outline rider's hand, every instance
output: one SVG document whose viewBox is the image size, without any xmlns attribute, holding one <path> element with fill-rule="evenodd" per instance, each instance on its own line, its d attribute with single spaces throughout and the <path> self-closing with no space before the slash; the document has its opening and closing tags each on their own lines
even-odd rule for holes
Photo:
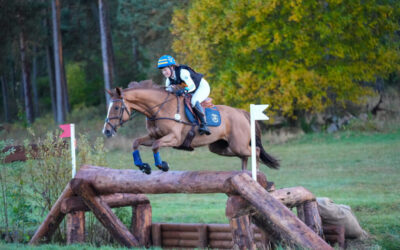
<svg viewBox="0 0 400 250">
<path fill-rule="evenodd" d="M 189 92 L 184 88 L 182 89 L 181 89 L 175 92 L 177 96 L 179 96 L 184 95 L 182 94 Z"/>
</svg>

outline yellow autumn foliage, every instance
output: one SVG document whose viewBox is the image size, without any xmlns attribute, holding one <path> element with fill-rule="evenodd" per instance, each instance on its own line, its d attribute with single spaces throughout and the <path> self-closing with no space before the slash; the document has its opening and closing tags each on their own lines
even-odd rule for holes
<svg viewBox="0 0 400 250">
<path fill-rule="evenodd" d="M 172 32 L 174 36 L 173 48 L 179 62 L 190 65 L 199 72 L 204 73 L 212 88 L 212 96 L 220 103 L 248 109 L 250 103 L 261 103 L 270 104 L 270 113 L 295 118 L 296 111 L 319 112 L 330 106 L 344 105 L 348 101 L 357 102 L 365 96 L 374 93 L 365 83 L 374 82 L 377 77 L 385 78 L 391 73 L 399 69 L 400 57 L 398 36 L 400 15 L 400 2 L 388 0 L 342 0 L 326 0 L 322 1 L 306 0 L 254 0 L 250 1 L 232 0 L 193 0 L 187 9 L 174 11 Z"/>
</svg>

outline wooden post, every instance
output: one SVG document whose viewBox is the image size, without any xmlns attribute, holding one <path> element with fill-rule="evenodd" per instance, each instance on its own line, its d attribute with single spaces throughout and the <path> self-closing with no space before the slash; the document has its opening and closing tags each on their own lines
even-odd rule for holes
<svg viewBox="0 0 400 250">
<path fill-rule="evenodd" d="M 328 244 L 295 216 L 290 210 L 277 200 L 270 195 L 264 188 L 259 185 L 247 175 L 243 174 L 233 176 L 230 181 L 232 185 L 240 195 L 252 204 L 256 208 L 257 212 L 253 217 L 256 224 L 261 229 L 267 231 L 275 240 L 284 242 L 295 246 L 312 249 L 332 249 Z"/>
<path fill-rule="evenodd" d="M 161 232 L 161 225 L 158 223 L 153 223 L 151 226 L 151 232 L 152 246 L 157 247 L 161 247 L 162 243 Z"/>
<path fill-rule="evenodd" d="M 297 211 L 297 215 L 299 219 L 305 223 L 304 207 L 304 206 L 305 205 L 301 204 L 296 207 Z"/>
<path fill-rule="evenodd" d="M 198 229 L 198 236 L 199 234 L 198 241 L 199 239 L 198 247 L 204 249 L 208 247 L 208 239 L 207 235 L 208 231 L 207 229 L 207 225 L 200 225 Z"/>
<path fill-rule="evenodd" d="M 110 207 L 95 194 L 90 184 L 85 180 L 75 178 L 70 181 L 71 187 L 74 193 L 79 195 L 83 198 L 85 203 L 89 207 L 96 217 L 117 241 L 121 244 L 128 247 L 135 247 L 139 246 L 139 242 L 129 231 L 112 211 Z"/>
<path fill-rule="evenodd" d="M 323 237 L 323 233 L 322 224 L 321 218 L 319 214 L 317 202 L 315 201 L 311 201 L 309 202 L 305 202 L 304 204 L 304 208 L 305 224 L 308 226 L 316 233 L 321 237 Z"/>
<path fill-rule="evenodd" d="M 336 243 L 338 243 L 340 249 L 345 249 L 346 245 L 345 244 L 345 227 L 342 225 L 332 225 L 324 224 L 323 227 L 324 236 L 327 242 L 331 243 L 333 245 Z"/>
<path fill-rule="evenodd" d="M 82 243 L 86 242 L 85 241 L 85 212 L 83 211 L 76 211 L 67 214 L 67 244 Z"/>
<path fill-rule="evenodd" d="M 140 204 L 136 206 L 132 206 L 132 232 L 134 236 L 138 239 L 140 246 L 148 248 L 151 244 L 151 235 L 152 215 L 152 211 L 151 206 L 148 202 L 148 204 Z"/>
<path fill-rule="evenodd" d="M 29 242 L 29 244 L 34 245 L 38 243 L 40 239 L 44 238 L 48 241 L 49 241 L 52 235 L 56 230 L 58 226 L 64 218 L 65 214 L 61 212 L 61 204 L 64 199 L 69 197 L 73 195 L 73 192 L 71 188 L 70 189 L 70 184 L 67 184 L 67 185 L 62 193 L 55 203 L 52 207 L 46 218 L 37 230 L 34 235 Z"/>
<path fill-rule="evenodd" d="M 249 214 L 244 214 L 243 203 L 248 203 L 239 196 L 230 196 L 227 202 L 226 210 L 226 214 L 230 221 L 233 242 L 234 244 L 233 249 L 255 249 L 255 245 L 253 241 L 253 231 L 250 223 Z"/>
</svg>

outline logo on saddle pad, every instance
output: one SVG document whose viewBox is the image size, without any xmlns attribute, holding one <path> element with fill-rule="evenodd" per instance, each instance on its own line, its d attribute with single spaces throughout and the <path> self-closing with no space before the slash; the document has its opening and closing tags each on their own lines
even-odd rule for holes
<svg viewBox="0 0 400 250">
<path fill-rule="evenodd" d="M 218 123 L 219 121 L 219 116 L 217 114 L 213 113 L 211 115 L 211 119 L 214 123 Z"/>
<path fill-rule="evenodd" d="M 221 120 L 220 113 L 216 106 L 209 108 L 205 108 L 205 114 L 206 118 L 207 126 L 212 126 L 216 127 L 220 125 L 221 124 Z M 185 105 L 185 112 L 188 119 L 191 123 L 199 124 L 198 123 L 198 121 L 190 111 L 186 104 Z"/>
</svg>

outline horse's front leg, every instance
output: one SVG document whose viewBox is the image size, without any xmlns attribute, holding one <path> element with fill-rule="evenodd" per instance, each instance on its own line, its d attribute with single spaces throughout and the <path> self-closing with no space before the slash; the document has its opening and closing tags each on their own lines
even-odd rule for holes
<svg viewBox="0 0 400 250">
<path fill-rule="evenodd" d="M 177 146 L 178 141 L 177 137 L 173 134 L 171 133 L 153 142 L 152 147 L 155 163 L 155 164 L 160 170 L 165 171 L 165 172 L 169 170 L 169 166 L 167 162 L 163 161 L 162 161 L 159 150 L 160 147 L 168 147 Z"/>
<path fill-rule="evenodd" d="M 143 163 L 140 156 L 139 147 L 140 145 L 147 146 L 152 146 L 154 139 L 152 138 L 148 135 L 146 135 L 146 136 L 135 139 L 133 143 L 133 152 L 132 152 L 134 163 L 141 171 L 147 174 L 150 174 L 151 172 L 151 168 L 149 164 L 147 163 Z"/>
</svg>

